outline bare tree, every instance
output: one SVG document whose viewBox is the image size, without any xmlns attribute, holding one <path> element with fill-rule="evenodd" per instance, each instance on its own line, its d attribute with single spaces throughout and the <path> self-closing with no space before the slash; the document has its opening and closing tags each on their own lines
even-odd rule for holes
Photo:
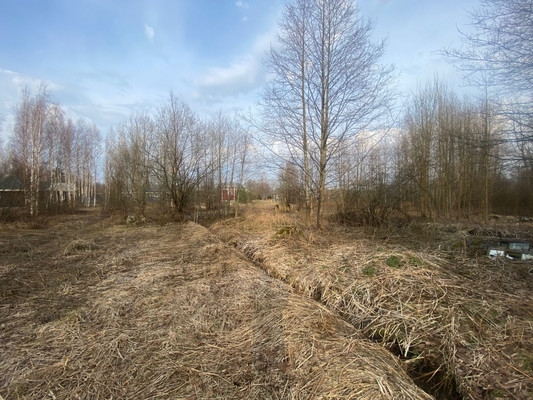
<svg viewBox="0 0 533 400">
<path fill-rule="evenodd" d="M 239 134 L 237 142 L 238 150 L 236 153 L 236 160 L 238 163 L 238 175 L 237 190 L 235 196 L 235 217 L 237 217 L 239 212 L 239 205 L 241 201 L 241 194 L 243 190 L 244 183 L 246 176 L 249 172 L 248 168 L 249 164 L 250 138 L 247 131 L 241 130 Z"/>
<path fill-rule="evenodd" d="M 238 118 L 228 118 L 220 113 L 207 121 L 200 121 L 187 104 L 182 101 L 171 92 L 168 101 L 160 107 L 154 116 L 143 114 L 135 114 L 125 123 L 108 135 L 106 143 L 106 180 L 107 184 L 106 197 L 108 206 L 126 212 L 134 211 L 143 214 L 148 200 L 149 191 L 160 200 L 161 210 L 179 220 L 186 218 L 198 218 L 201 207 L 211 210 L 215 204 L 229 209 L 229 202 L 221 202 L 221 188 L 231 186 L 240 187 L 245 179 L 249 144 L 247 132 L 243 128 Z"/>
<path fill-rule="evenodd" d="M 471 33 L 461 32 L 463 46 L 458 49 L 449 49 L 442 51 L 451 58 L 470 83 L 478 86 L 485 91 L 489 89 L 493 98 L 498 98 L 499 108 L 498 112 L 513 122 L 509 125 L 508 140 L 516 144 L 518 157 L 525 169 L 532 161 L 529 155 L 533 146 L 533 0 L 481 0 L 481 7 L 469 13 L 473 30 Z"/>
<path fill-rule="evenodd" d="M 265 174 L 261 174 L 258 180 L 252 179 L 248 179 L 246 182 L 246 187 L 252 199 L 265 200 L 271 197 L 273 193 L 272 185 L 268 181 Z"/>
<path fill-rule="evenodd" d="M 280 173 L 279 178 L 280 192 L 284 205 L 296 204 L 300 203 L 300 199 L 302 198 L 302 190 L 303 188 L 300 171 L 294 164 L 287 163 Z"/>
<path fill-rule="evenodd" d="M 0 138 L 0 179 L 8 175 L 9 173 L 9 159 L 4 147 L 4 142 L 2 138 Z M 2 123 L 2 118 L 0 114 L 0 128 Z"/>
<path fill-rule="evenodd" d="M 39 92 L 33 97 L 29 89 L 25 88 L 21 94 L 21 100 L 17 107 L 15 118 L 15 124 L 11 144 L 12 157 L 21 172 L 24 187 L 25 201 L 28 212 L 31 216 L 36 216 L 39 211 L 39 193 L 42 168 L 41 160 L 44 154 L 46 125 L 47 121 L 50 101 L 46 87 L 43 83 L 39 88 Z"/>
<path fill-rule="evenodd" d="M 228 193 L 235 188 L 235 205 L 238 200 L 238 193 L 244 182 L 246 172 L 248 152 L 250 145 L 250 140 L 239 116 L 229 117 L 219 112 L 207 120 L 204 126 L 205 134 L 207 139 L 203 147 L 206 151 L 207 175 L 202 189 L 205 203 L 207 209 L 212 209 L 216 206 L 219 212 L 227 215 L 233 196 L 223 197 L 222 193 Z M 234 210 L 238 213 L 236 206 Z"/>
<path fill-rule="evenodd" d="M 96 185 L 100 151 L 100 134 L 95 124 L 83 120 L 73 123 L 59 104 L 54 102 L 48 92 L 44 82 L 34 96 L 28 88 L 22 89 L 20 101 L 16 108 L 15 123 L 10 142 L 10 157 L 12 165 L 11 169 L 18 177 L 23 184 L 25 203 L 29 214 L 34 217 L 43 210 L 49 210 L 52 205 L 57 204 L 59 211 L 64 201 L 72 208 L 77 201 L 87 206 L 96 204 Z"/>
<path fill-rule="evenodd" d="M 309 52 L 311 14 L 313 2 L 302 0 L 298 0 L 286 6 L 279 27 L 280 31 L 277 37 L 278 46 L 272 48 L 267 63 L 269 69 L 273 75 L 273 79 L 265 89 L 263 96 L 264 100 L 263 115 L 266 121 L 264 129 L 270 136 L 271 140 L 284 144 L 286 148 L 285 154 L 277 154 L 282 157 L 281 169 L 289 163 L 300 168 L 304 181 L 304 199 L 306 214 L 306 223 L 310 225 L 312 205 L 311 198 L 312 184 L 308 130 L 308 85 L 310 78 L 310 59 Z"/>
<path fill-rule="evenodd" d="M 88 122 L 80 118 L 76 124 L 74 132 L 74 161 L 76 180 L 76 188 L 77 200 L 83 205 L 87 206 L 95 205 L 96 197 L 97 165 L 100 155 L 100 134 L 98 129 L 94 123 Z"/>
<path fill-rule="evenodd" d="M 75 131 L 76 127 L 74 121 L 68 117 L 57 134 L 60 145 L 58 152 L 58 168 L 63 176 L 61 181 L 65 190 L 63 192 L 68 208 L 75 208 L 76 194 L 74 190 L 76 178 L 74 174 L 74 157 L 75 151 L 74 147 L 75 143 Z"/>
<path fill-rule="evenodd" d="M 151 162 L 149 158 L 150 147 L 153 139 L 153 122 L 150 116 L 142 113 L 138 113 L 131 116 L 129 120 L 117 129 L 118 139 L 118 154 L 115 154 L 113 162 L 117 164 L 121 164 L 124 166 L 117 166 L 121 171 L 123 178 L 121 193 L 124 198 L 122 202 L 126 207 L 127 212 L 133 211 L 140 216 L 144 216 L 150 186 Z"/>
<path fill-rule="evenodd" d="M 47 126 L 47 131 L 45 136 L 46 144 L 46 163 L 48 176 L 44 179 L 48 181 L 49 190 L 47 202 L 47 208 L 53 204 L 57 205 L 57 210 L 60 211 L 63 203 L 63 192 L 62 184 L 64 176 L 64 170 L 63 165 L 65 161 L 63 155 L 62 147 L 64 143 L 62 136 L 65 124 L 65 113 L 59 105 L 55 104 L 51 104 L 50 109 L 50 120 Z"/>
<path fill-rule="evenodd" d="M 125 194 L 126 192 L 126 174 L 125 167 L 122 162 L 123 143 L 119 141 L 117 132 L 115 130 L 111 130 L 106 137 L 105 146 L 105 152 L 106 156 L 105 161 L 105 180 L 106 184 L 105 205 L 106 209 L 111 210 L 121 209 L 126 214 L 128 211 L 128 207 Z"/>
<path fill-rule="evenodd" d="M 434 83 L 420 89 L 414 94 L 406 112 L 405 121 L 405 133 L 398 149 L 396 158 L 399 163 L 396 168 L 398 172 L 397 178 L 404 182 L 404 187 L 408 187 L 411 198 L 418 206 L 422 216 L 430 218 L 434 216 L 447 218 L 462 214 L 467 216 L 480 212 L 486 220 L 490 210 L 490 193 L 495 177 L 502 167 L 498 157 L 498 149 L 501 142 L 498 138 L 500 130 L 498 121 L 492 113 L 490 104 L 486 99 L 478 103 L 467 99 L 460 101 L 454 93 L 447 88 L 445 84 L 437 79 Z"/>
<path fill-rule="evenodd" d="M 316 223 L 319 228 L 323 211 L 329 166 L 333 156 L 342 150 L 348 140 L 371 128 L 372 124 L 388 110 L 390 95 L 389 83 L 392 76 L 392 68 L 381 66 L 378 62 L 384 51 L 385 45 L 384 41 L 375 44 L 370 39 L 372 24 L 362 19 L 353 1 L 349 0 L 296 0 L 286 7 L 281 21 L 277 47 L 272 48 L 268 65 L 273 78 L 268 85 L 263 96 L 263 115 L 267 126 L 266 133 L 270 135 L 273 142 L 285 144 L 284 161 L 290 161 L 302 169 L 305 183 L 306 210 L 310 211 L 310 193 L 314 192 L 317 200 Z"/>
<path fill-rule="evenodd" d="M 206 175 L 206 153 L 202 151 L 202 139 L 197 118 L 188 105 L 178 99 L 174 94 L 170 92 L 170 97 L 165 105 L 161 107 L 155 119 L 154 134 L 154 145 L 151 151 L 151 161 L 156 181 L 159 187 L 160 197 L 165 207 L 169 205 L 175 218 L 183 219 L 193 199 L 194 194 L 199 185 Z"/>
<path fill-rule="evenodd" d="M 212 177 L 211 181 L 214 185 L 211 195 L 213 200 L 212 204 L 217 206 L 219 213 L 225 210 L 227 213 L 227 202 L 223 201 L 221 196 L 222 190 L 227 189 L 231 184 L 232 176 L 230 167 L 231 163 L 232 122 L 228 117 L 219 112 L 208 121 L 207 126 L 207 134 L 209 139 L 210 147 L 209 151 L 211 160 L 212 170 Z"/>
</svg>

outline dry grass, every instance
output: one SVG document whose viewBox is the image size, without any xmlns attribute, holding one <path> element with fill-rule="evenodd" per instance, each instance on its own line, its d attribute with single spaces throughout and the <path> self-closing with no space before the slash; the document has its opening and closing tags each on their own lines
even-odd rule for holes
<svg viewBox="0 0 533 400">
<path fill-rule="evenodd" d="M 415 386 L 394 356 L 377 344 L 366 339 L 332 310 L 296 293 L 286 284 L 265 274 L 236 249 L 221 242 L 209 231 L 195 224 L 132 227 L 93 220 L 87 227 L 81 219 L 72 218 L 37 232 L 10 226 L 0 232 L 2 257 L 0 264 L 0 396 L 5 399 L 150 399 L 427 399 L 432 398 Z"/>
<path fill-rule="evenodd" d="M 263 217 L 237 222 L 222 222 L 212 228 L 240 249 L 272 276 L 289 284 L 299 292 L 317 300 L 340 315 L 367 337 L 377 341 L 397 355 L 418 383 L 436 396 L 444 398 L 497 399 L 533 399 L 533 276 L 530 263 L 501 261 L 497 263 L 480 254 L 472 243 L 484 238 L 469 237 L 464 226 L 425 224 L 396 232 L 371 232 L 332 226 L 320 232 L 306 229 L 290 215 L 268 219 L 269 211 L 263 211 Z M 531 240 L 533 236 L 528 231 L 518 232 L 516 227 L 499 227 L 497 231 Z"/>
</svg>

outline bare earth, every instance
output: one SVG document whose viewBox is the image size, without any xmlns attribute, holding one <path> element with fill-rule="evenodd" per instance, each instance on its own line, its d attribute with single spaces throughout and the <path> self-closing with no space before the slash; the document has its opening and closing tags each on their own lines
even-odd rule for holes
<svg viewBox="0 0 533 400">
<path fill-rule="evenodd" d="M 363 230 L 335 228 L 322 233 L 302 228 L 296 215 L 272 215 L 269 204 L 246 211 L 246 217 L 219 222 L 207 229 L 195 223 L 127 225 L 90 213 L 55 218 L 41 226 L 18 224 L 0 226 L 0 396 L 4 399 L 326 399 L 532 398 L 533 390 L 533 277 L 531 264 L 517 262 L 499 263 L 475 252 L 475 237 L 458 228 L 414 226 L 409 231 L 433 240 L 422 243 L 395 235 L 373 237 Z"/>
</svg>

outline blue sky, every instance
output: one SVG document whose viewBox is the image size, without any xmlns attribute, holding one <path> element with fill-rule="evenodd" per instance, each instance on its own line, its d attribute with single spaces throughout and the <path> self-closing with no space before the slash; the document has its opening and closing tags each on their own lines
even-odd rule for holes
<svg viewBox="0 0 533 400">
<path fill-rule="evenodd" d="M 46 82 L 53 98 L 74 118 L 87 118 L 93 120 L 104 134 L 128 118 L 132 112 L 140 110 L 149 111 L 162 104 L 171 89 L 190 105 L 193 110 L 203 115 L 220 111 L 246 110 L 253 108 L 265 79 L 262 61 L 275 34 L 284 0 L 3 0 L 0 16 L 0 119 L 0 139 L 6 139 L 12 129 L 14 108 L 24 85 L 36 90 L 42 81 Z M 478 6 L 478 0 L 360 0 L 358 4 L 362 15 L 375 21 L 374 38 L 388 37 L 389 43 L 383 62 L 395 64 L 399 77 L 399 88 L 405 93 L 415 89 L 418 82 L 424 83 L 437 73 L 457 88 L 460 82 L 449 63 L 435 51 L 454 44 L 460 44 L 457 28 L 466 28 L 468 17 L 466 11 Z"/>
</svg>

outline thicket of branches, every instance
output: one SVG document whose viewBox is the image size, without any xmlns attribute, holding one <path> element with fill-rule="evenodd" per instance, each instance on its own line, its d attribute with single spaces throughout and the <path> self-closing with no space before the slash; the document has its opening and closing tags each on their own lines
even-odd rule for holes
<svg viewBox="0 0 533 400">
<path fill-rule="evenodd" d="M 335 184 L 328 191 L 329 199 L 336 204 L 336 208 L 341 219 L 349 222 L 376 225 L 387 223 L 395 216 L 403 219 L 419 216 L 427 218 L 465 218 L 474 217 L 487 220 L 492 213 L 520 215 L 530 215 L 533 211 L 533 187 L 531 183 L 531 173 L 526 160 L 510 136 L 510 121 L 497 112 L 497 106 L 484 99 L 460 98 L 440 79 L 419 88 L 411 97 L 400 125 L 379 141 L 371 134 L 358 136 L 357 145 L 339 154 L 333 159 L 330 173 Z M 296 173 L 294 165 L 287 164 L 280 175 L 280 190 L 294 202 L 303 202 L 304 182 L 301 174 Z"/>
<path fill-rule="evenodd" d="M 299 202 L 306 203 L 306 187 L 322 174 L 327 175 L 329 199 L 335 200 L 341 219 L 374 225 L 389 222 L 395 214 L 402 217 L 419 215 L 429 218 L 469 217 L 474 215 L 487 219 L 492 212 L 529 215 L 533 212 L 532 112 L 533 36 L 533 2 L 529 0 L 482 0 L 480 9 L 471 12 L 473 32 L 461 35 L 465 43 L 461 49 L 444 51 L 465 74 L 465 79 L 479 87 L 480 96 L 461 99 L 439 79 L 427 84 L 411 95 L 400 122 L 385 132 L 365 126 L 363 130 L 350 125 L 339 142 L 333 137 L 322 137 L 324 141 L 305 148 L 306 126 L 312 118 L 305 111 L 311 109 L 304 94 L 312 77 L 304 76 L 307 66 L 305 37 L 310 25 L 289 23 L 295 21 L 305 21 L 305 16 L 333 5 L 333 10 L 342 10 L 327 14 L 334 18 L 352 5 L 353 1 L 329 0 L 313 2 L 294 1 L 287 7 L 281 24 L 282 50 L 272 52 L 271 59 L 277 79 L 266 97 L 270 117 L 276 116 L 282 137 L 274 136 L 279 141 L 285 141 L 289 149 L 289 162 L 284 159 L 284 172 L 280 174 L 282 191 L 293 199 L 299 192 Z M 316 164 L 317 168 L 309 172 L 304 156 L 308 152 L 312 161 L 314 149 L 320 149 L 321 145 L 328 149 L 327 165 Z M 365 75 L 353 74 L 353 82 L 341 92 L 348 100 L 365 82 Z M 334 38 L 342 43 L 350 39 L 357 28 L 352 25 Z M 321 37 L 321 41 L 311 40 L 311 47 L 327 48 L 330 38 Z M 361 34 L 355 41 L 360 44 L 367 42 Z M 387 99 L 385 93 L 377 99 Z M 300 92 L 296 77 L 302 85 Z M 294 168 L 302 171 L 295 175 Z"/>
<path fill-rule="evenodd" d="M 198 217 L 200 210 L 228 214 L 230 203 L 237 205 L 244 192 L 243 187 L 246 174 L 248 152 L 250 145 L 248 135 L 237 118 L 229 118 L 221 114 L 202 121 L 186 104 L 171 93 L 168 100 L 153 114 L 135 114 L 107 138 L 105 171 L 107 187 L 107 203 L 110 208 L 129 214 L 134 213 L 139 216 L 145 216 L 147 204 L 156 203 L 159 211 L 178 220 Z M 235 199 L 228 194 L 235 188 Z M 224 189 L 228 195 L 223 197 Z"/>
</svg>

